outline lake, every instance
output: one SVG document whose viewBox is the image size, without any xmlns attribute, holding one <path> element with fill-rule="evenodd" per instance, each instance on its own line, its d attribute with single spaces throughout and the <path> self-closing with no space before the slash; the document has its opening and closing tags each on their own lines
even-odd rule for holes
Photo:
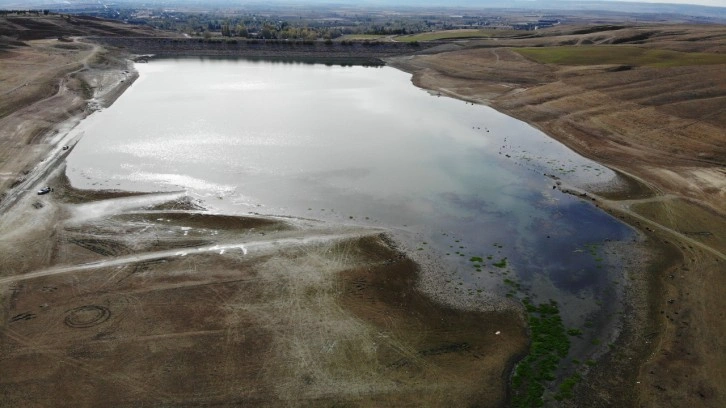
<svg viewBox="0 0 726 408">
<path fill-rule="evenodd" d="M 410 75 L 389 67 L 346 66 L 275 61 L 191 58 L 154 60 L 147 64 L 136 64 L 141 77 L 110 108 L 94 114 L 73 130 L 81 139 L 67 160 L 67 174 L 74 187 L 85 189 L 118 189 L 138 191 L 187 191 L 215 211 L 238 214 L 254 213 L 300 217 L 387 228 L 402 239 L 412 252 L 437 259 L 452 289 L 473 296 L 484 292 L 519 298 L 525 294 L 543 302 L 551 298 L 560 302 L 567 325 L 579 326 L 617 312 L 620 292 L 614 288 L 623 268 L 617 254 L 604 254 L 610 242 L 628 242 L 635 236 L 632 230 L 588 202 L 553 189 L 556 177 L 568 184 L 583 186 L 611 182 L 614 172 L 582 157 L 528 125 L 489 108 L 425 92 L 411 84 Z"/>
</svg>

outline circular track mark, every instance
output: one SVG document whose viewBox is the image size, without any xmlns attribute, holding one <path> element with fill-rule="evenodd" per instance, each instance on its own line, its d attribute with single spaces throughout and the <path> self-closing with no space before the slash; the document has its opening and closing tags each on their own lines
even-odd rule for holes
<svg viewBox="0 0 726 408">
<path fill-rule="evenodd" d="M 89 328 L 100 324 L 106 321 L 110 318 L 111 314 L 110 310 L 104 306 L 92 305 L 85 305 L 69 310 L 67 315 L 64 320 L 64 323 L 71 328 Z"/>
</svg>

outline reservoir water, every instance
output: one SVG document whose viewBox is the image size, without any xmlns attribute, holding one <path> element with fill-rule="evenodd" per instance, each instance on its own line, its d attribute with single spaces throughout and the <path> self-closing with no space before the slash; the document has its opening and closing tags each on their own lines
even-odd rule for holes
<svg viewBox="0 0 726 408">
<path fill-rule="evenodd" d="M 592 203 L 554 189 L 555 177 L 571 185 L 606 183 L 615 176 L 610 170 L 581 157 L 529 125 L 482 106 L 432 94 L 412 86 L 409 74 L 390 68 L 222 59 L 165 59 L 136 65 L 141 77 L 110 108 L 92 115 L 73 131 L 82 138 L 68 158 L 67 175 L 76 188 L 145 191 L 185 191 L 219 212 L 281 215 L 390 228 L 407 237 L 409 249 L 437 259 L 453 288 L 473 296 L 483 292 L 514 296 L 523 291 L 542 303 L 551 298 L 564 305 L 566 324 L 580 327 L 587 321 L 615 313 L 618 291 L 612 289 L 622 270 L 617 254 L 606 254 L 607 243 L 633 240 L 633 231 L 596 208 Z"/>
</svg>

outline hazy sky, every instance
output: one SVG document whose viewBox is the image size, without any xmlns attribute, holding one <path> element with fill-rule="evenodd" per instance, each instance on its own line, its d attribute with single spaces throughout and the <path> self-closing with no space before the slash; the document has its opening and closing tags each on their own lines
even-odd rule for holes
<svg viewBox="0 0 726 408">
<path fill-rule="evenodd" d="M 485 8 L 493 3 L 499 6 L 505 4 L 510 7 L 526 7 L 529 3 L 535 8 L 540 4 L 574 2 L 592 3 L 593 1 L 583 0 L 511 0 L 507 1 L 499 0 L 392 0 L 274 0 L 270 1 L 260 0 L 227 0 L 228 3 L 241 5 L 253 3 L 259 4 L 268 2 L 273 3 L 324 3 L 394 5 L 399 4 L 429 6 L 433 5 L 440 6 L 453 6 L 464 5 L 468 7 L 480 7 Z M 64 3 L 93 3 L 97 1 L 81 0 L 0 0 L 0 7 L 36 7 L 46 5 L 60 5 Z M 726 0 L 593 0 L 597 2 L 605 2 L 609 3 L 624 2 L 683 4 L 703 5 L 707 6 L 726 7 Z M 121 4 L 131 2 L 136 3 L 159 4 L 161 0 L 123 0 L 109 1 L 99 0 L 98 3 L 112 3 Z M 163 0 L 165 4 L 174 3 L 174 0 Z M 181 0 L 182 3 L 190 3 L 190 0 Z M 204 0 L 199 0 L 198 3 L 205 4 Z M 215 3 L 222 2 L 225 0 L 216 0 Z"/>
<path fill-rule="evenodd" d="M 650 3 L 658 3 L 681 4 L 692 4 L 701 5 L 722 7 L 726 7 L 726 0 L 640 0 L 637 2 Z M 605 0 L 608 1 L 622 1 L 620 0 Z"/>
</svg>

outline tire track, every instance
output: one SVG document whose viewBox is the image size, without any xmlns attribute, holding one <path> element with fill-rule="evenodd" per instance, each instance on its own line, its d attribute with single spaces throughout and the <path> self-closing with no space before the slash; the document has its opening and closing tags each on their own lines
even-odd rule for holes
<svg viewBox="0 0 726 408">
<path fill-rule="evenodd" d="M 288 247 L 313 245 L 360 237 L 366 234 L 358 233 L 333 233 L 308 236 L 249 242 L 197 247 L 180 250 L 176 249 L 119 257 L 114 259 L 84 264 L 52 268 L 4 278 L 0 278 L 0 285 L 8 284 L 43 277 L 124 265 L 163 258 L 233 250 L 240 250 L 246 257 L 251 251 L 263 253 L 270 250 L 277 250 Z"/>
<path fill-rule="evenodd" d="M 94 377 L 102 379 L 112 384 L 123 384 L 133 389 L 141 392 L 145 395 L 156 399 L 161 402 L 166 402 L 173 401 L 173 397 L 156 389 L 152 389 L 147 383 L 133 379 L 127 376 L 119 374 L 119 371 L 114 371 L 95 369 L 88 364 L 75 358 L 69 357 L 57 350 L 46 346 L 40 345 L 10 330 L 5 331 L 6 337 L 13 340 L 19 344 L 37 352 L 53 358 L 64 364 L 69 365 L 87 373 Z"/>
<path fill-rule="evenodd" d="M 0 215 L 4 214 L 28 192 L 35 189 L 40 182 L 54 169 L 57 168 L 59 163 L 66 158 L 70 151 L 57 148 L 52 151 L 50 158 L 44 160 L 34 167 L 34 168 L 21 183 L 14 188 L 9 189 L 6 196 L 0 202 Z M 81 61 L 81 67 L 62 76 L 58 83 L 58 91 L 54 94 L 48 97 L 38 100 L 25 109 L 30 109 L 33 107 L 64 95 L 67 91 L 66 83 L 72 76 L 89 68 L 89 62 L 91 58 L 96 56 L 102 47 L 94 43 L 92 48 L 89 52 Z M 71 119 L 76 115 L 69 114 L 69 119 Z M 11 114 L 15 114 L 20 111 L 16 111 Z"/>
<path fill-rule="evenodd" d="M 630 204 L 635 203 L 640 203 L 662 201 L 666 200 L 668 196 L 660 195 L 650 198 L 635 200 L 622 200 L 624 201 L 606 199 L 596 194 L 571 186 L 562 186 L 561 191 L 578 196 L 594 198 L 602 206 L 629 216 L 649 226 L 654 230 L 660 230 L 682 241 L 699 248 L 713 255 L 722 260 L 726 261 L 726 256 L 718 250 L 673 229 L 643 216 L 630 209 Z M 678 198 L 676 195 L 670 198 Z"/>
</svg>

